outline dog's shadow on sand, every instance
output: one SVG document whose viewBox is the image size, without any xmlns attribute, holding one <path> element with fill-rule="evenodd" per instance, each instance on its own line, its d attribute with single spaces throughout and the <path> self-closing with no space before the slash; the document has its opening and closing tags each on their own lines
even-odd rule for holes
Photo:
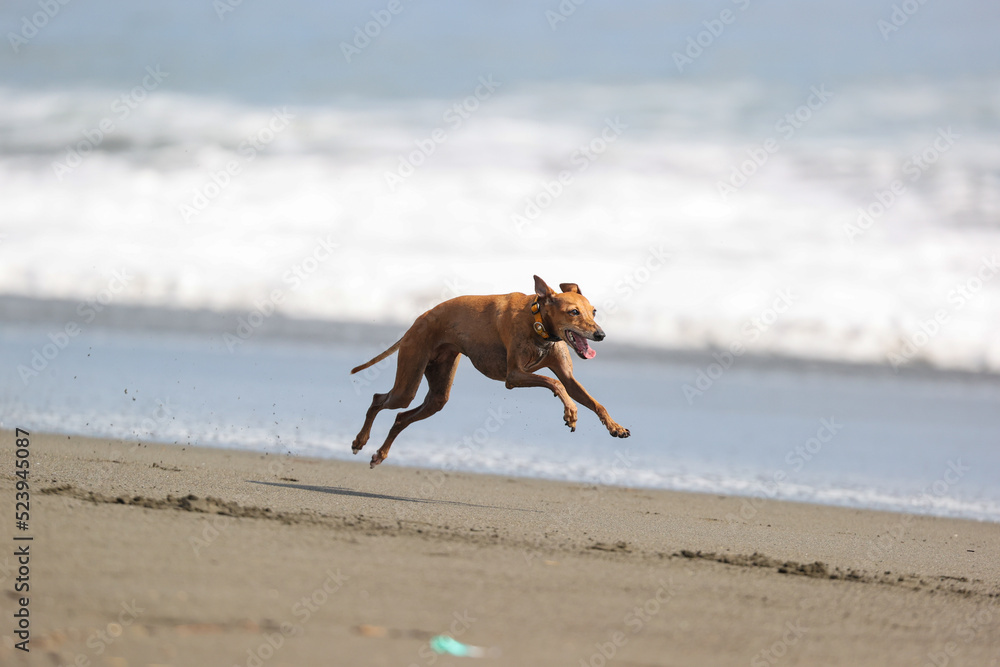
<svg viewBox="0 0 1000 667">
<path fill-rule="evenodd" d="M 250 483 L 338 495 L 401 502 L 456 506 L 537 513 L 542 513 L 542 510 L 485 505 L 458 501 L 442 500 L 430 498 L 416 498 L 358 491 L 341 487 L 320 486 L 304 484 L 283 483 L 254 480 L 246 480 Z"/>
</svg>

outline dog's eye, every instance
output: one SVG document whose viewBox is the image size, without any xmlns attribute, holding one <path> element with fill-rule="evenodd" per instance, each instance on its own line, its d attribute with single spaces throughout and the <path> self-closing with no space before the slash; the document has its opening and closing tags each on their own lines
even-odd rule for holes
<svg viewBox="0 0 1000 667">
<path fill-rule="evenodd" d="M 579 316 L 580 314 L 580 313 L 579 309 L 573 309 L 571 312 L 571 314 L 575 316 Z"/>
<path fill-rule="evenodd" d="M 595 308 L 592 313 L 593 317 L 594 315 L 595 317 L 597 312 Z"/>
</svg>

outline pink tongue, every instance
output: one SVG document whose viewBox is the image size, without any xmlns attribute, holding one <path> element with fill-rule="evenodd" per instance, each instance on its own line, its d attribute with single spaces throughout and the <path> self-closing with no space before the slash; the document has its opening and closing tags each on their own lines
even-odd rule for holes
<svg viewBox="0 0 1000 667">
<path fill-rule="evenodd" d="M 588 348 L 585 353 L 585 357 L 588 359 L 591 359 L 597 356 L 597 355 L 596 351 L 588 346 Z"/>
</svg>

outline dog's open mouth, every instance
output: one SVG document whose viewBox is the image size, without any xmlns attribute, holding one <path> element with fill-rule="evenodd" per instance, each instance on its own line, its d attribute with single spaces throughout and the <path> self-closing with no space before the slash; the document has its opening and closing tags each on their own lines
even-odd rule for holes
<svg viewBox="0 0 1000 667">
<path fill-rule="evenodd" d="M 590 347 L 588 341 L 583 336 L 568 329 L 564 331 L 565 340 L 572 346 L 580 357 L 584 359 L 593 359 L 596 355 L 596 351 Z"/>
</svg>

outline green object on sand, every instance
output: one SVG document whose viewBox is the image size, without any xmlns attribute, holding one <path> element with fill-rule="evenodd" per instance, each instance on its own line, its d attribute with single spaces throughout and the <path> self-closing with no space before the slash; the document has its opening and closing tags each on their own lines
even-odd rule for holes
<svg viewBox="0 0 1000 667">
<path fill-rule="evenodd" d="M 432 638 L 429 643 L 431 648 L 436 652 L 440 654 L 447 654 L 460 657 L 483 657 L 486 651 L 480 647 L 470 646 L 462 643 L 446 635 L 439 635 Z"/>
</svg>

